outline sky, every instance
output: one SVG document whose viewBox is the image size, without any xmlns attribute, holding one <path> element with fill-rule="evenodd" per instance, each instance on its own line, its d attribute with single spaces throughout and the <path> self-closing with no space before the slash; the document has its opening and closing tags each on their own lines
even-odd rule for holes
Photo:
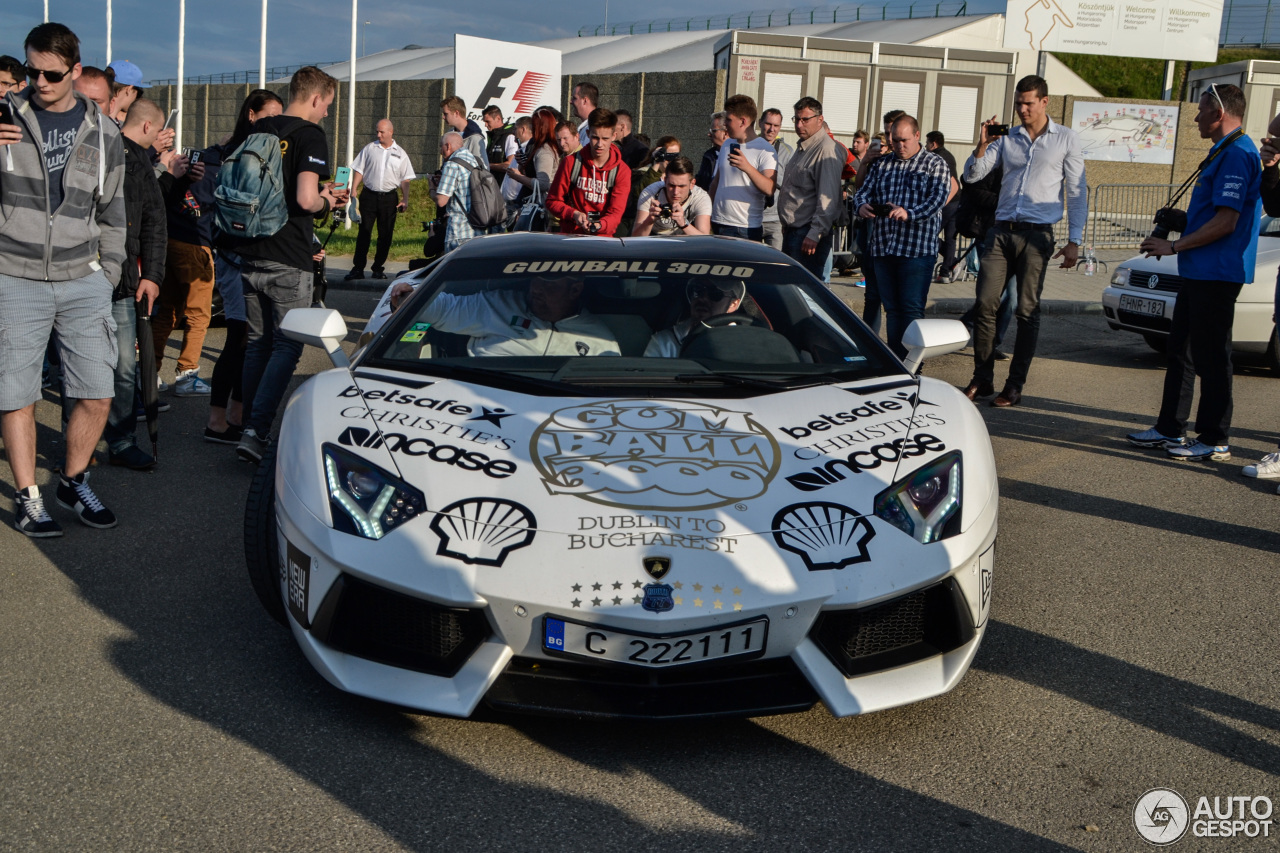
<svg viewBox="0 0 1280 853">
<path fill-rule="evenodd" d="M 370 54 L 411 44 L 436 46 L 451 45 L 454 33 L 521 42 L 576 35 L 579 27 L 603 24 L 605 3 L 594 0 L 486 0 L 482 4 L 423 2 L 419 0 L 359 0 L 359 17 L 371 23 L 360 28 L 365 46 L 357 51 Z M 193 0 L 187 4 L 186 76 L 258 69 L 261 0 Z M 284 66 L 345 60 L 350 54 L 351 0 L 269 0 L 267 66 Z M 176 78 L 179 0 L 113 0 L 113 59 L 128 59 L 140 67 L 146 79 Z M 106 45 L 106 0 L 48 0 L 51 20 L 66 24 L 81 38 L 83 64 L 104 65 Z M 610 22 L 675 18 L 701 14 L 724 15 L 768 6 L 749 0 L 657 0 L 653 2 L 620 3 L 610 3 Z M 27 31 L 43 19 L 43 0 L 1 0 L 0 5 L 0 51 L 22 58 L 22 41 Z M 1004 10 L 1004 0 L 978 0 L 970 3 L 969 12 Z"/>
</svg>

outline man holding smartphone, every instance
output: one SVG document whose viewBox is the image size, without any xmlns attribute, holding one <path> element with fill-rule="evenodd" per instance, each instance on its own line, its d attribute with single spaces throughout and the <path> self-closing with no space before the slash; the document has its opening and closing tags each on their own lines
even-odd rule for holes
<svg viewBox="0 0 1280 853">
<path fill-rule="evenodd" d="M 259 119 L 253 126 L 254 132 L 271 133 L 280 138 L 285 198 L 290 216 L 280 232 L 260 239 L 229 241 L 228 247 L 241 257 L 248 329 L 242 386 L 244 404 L 242 436 L 236 452 L 240 458 L 256 464 L 265 452 L 275 417 L 302 352 L 302 345 L 279 332 L 280 323 L 290 309 L 311 306 L 314 270 L 314 221 L 347 202 L 349 191 L 335 189 L 329 178 L 327 138 L 319 124 L 327 115 L 336 93 L 336 80 L 315 66 L 305 66 L 292 75 L 289 104 L 283 114 Z"/>
<path fill-rule="evenodd" d="M 720 149 L 715 172 L 709 192 L 713 202 L 712 229 L 716 235 L 738 237 L 760 242 L 764 240 L 763 218 L 766 200 L 772 197 L 776 188 L 777 152 L 771 144 L 756 134 L 754 127 L 758 114 L 754 99 L 745 95 L 734 95 L 725 101 L 724 108 L 728 139 Z"/>
<path fill-rule="evenodd" d="M 40 400 L 42 356 L 54 331 L 63 365 L 63 394 L 76 401 L 65 428 L 65 456 L 56 492 L 57 504 L 73 511 L 87 527 L 112 528 L 117 520 L 89 486 L 88 468 L 107 419 L 114 393 L 117 346 L 111 294 L 120 281 L 125 255 L 124 151 L 119 129 L 73 87 L 81 69 L 78 37 L 62 24 L 46 23 L 33 28 L 25 39 L 27 90 L 4 96 L 8 122 L 0 125 L 1 164 L 0 205 L 6 212 L 5 239 L 0 252 L 0 318 L 4 327 L 4 346 L 0 348 L 0 430 L 16 484 L 15 528 L 29 537 L 62 536 L 62 529 L 47 511 L 35 479 L 36 445 L 35 401 Z"/>
<path fill-rule="evenodd" d="M 974 376 L 963 392 L 970 400 L 994 394 L 996 315 L 1009 275 L 1017 278 L 1017 337 L 1006 384 L 990 405 L 1007 408 L 1019 404 L 1037 344 L 1040 321 L 1040 300 L 1046 269 L 1052 259 L 1062 258 L 1061 268 L 1070 269 L 1076 264 L 1087 213 L 1087 191 L 1083 156 L 1078 134 L 1047 116 L 1048 96 L 1047 85 L 1041 76 L 1029 75 L 1016 83 L 1014 106 L 1022 123 L 1003 136 L 992 133 L 999 126 L 994 117 L 981 125 L 978 145 L 965 164 L 965 182 L 977 182 L 998 166 L 1003 169 L 995 226 L 988 232 L 981 261 L 974 326 Z M 1053 227 L 1062 217 L 1065 191 L 1070 240 L 1055 254 Z"/>
</svg>

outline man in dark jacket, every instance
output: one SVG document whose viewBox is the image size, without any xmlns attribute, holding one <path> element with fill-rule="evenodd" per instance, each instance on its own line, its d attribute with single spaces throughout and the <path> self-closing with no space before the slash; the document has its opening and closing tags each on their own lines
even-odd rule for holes
<svg viewBox="0 0 1280 853">
<path fill-rule="evenodd" d="M 710 128 L 707 135 L 712 144 L 711 148 L 704 153 L 697 173 L 695 177 L 695 184 L 705 190 L 710 188 L 717 163 L 720 149 L 728 138 L 727 125 L 727 113 L 720 111 L 712 114 Z"/>
<path fill-rule="evenodd" d="M 159 293 L 159 284 L 164 278 L 167 230 L 163 198 L 148 152 L 163 128 L 165 114 L 151 99 L 137 98 L 130 107 L 122 130 L 125 156 L 126 259 L 119 284 L 114 291 L 112 309 L 117 328 L 119 355 L 115 371 L 115 394 L 103 436 L 109 446 L 109 463 L 143 471 L 154 466 L 156 459 L 136 445 L 135 432 L 137 421 L 135 402 L 136 391 L 135 354 L 136 311 L 139 305 L 149 314 Z"/>
</svg>

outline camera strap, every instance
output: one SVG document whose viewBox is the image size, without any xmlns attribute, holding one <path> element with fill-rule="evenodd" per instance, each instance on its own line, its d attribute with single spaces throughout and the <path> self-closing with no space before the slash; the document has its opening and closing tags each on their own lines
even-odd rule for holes
<svg viewBox="0 0 1280 853">
<path fill-rule="evenodd" d="M 1166 207 L 1174 207 L 1180 200 L 1187 190 L 1202 173 L 1212 162 L 1220 154 L 1244 135 L 1244 127 L 1239 127 L 1227 137 L 1199 164 L 1194 172 L 1188 177 L 1169 201 Z"/>
</svg>

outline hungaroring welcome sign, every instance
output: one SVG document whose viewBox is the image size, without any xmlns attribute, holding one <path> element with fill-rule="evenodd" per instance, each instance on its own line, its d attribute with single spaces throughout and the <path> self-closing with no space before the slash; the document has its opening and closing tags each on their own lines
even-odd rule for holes
<svg viewBox="0 0 1280 853">
<path fill-rule="evenodd" d="M 1222 0 L 1008 0 L 1004 44 L 1006 49 L 1041 50 L 1175 60 L 1216 61 L 1223 5 Z"/>
</svg>

